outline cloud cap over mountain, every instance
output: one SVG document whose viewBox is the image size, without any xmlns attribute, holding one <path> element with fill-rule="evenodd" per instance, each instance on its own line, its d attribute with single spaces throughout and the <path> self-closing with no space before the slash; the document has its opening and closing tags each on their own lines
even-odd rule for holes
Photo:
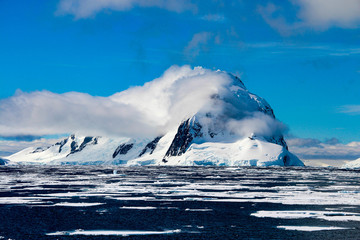
<svg viewBox="0 0 360 240">
<path fill-rule="evenodd" d="M 242 94 L 242 90 L 248 92 L 242 82 L 226 72 L 209 70 L 201 67 L 180 66 L 172 66 L 159 78 L 140 86 L 116 93 L 108 97 L 99 97 L 77 92 L 71 92 L 60 94 L 47 91 L 39 91 L 27 93 L 19 91 L 13 96 L 0 101 L 0 135 L 4 136 L 23 135 L 38 135 L 73 133 L 92 135 L 121 136 L 133 137 L 142 136 L 157 136 L 177 127 L 181 122 L 198 113 L 219 115 L 228 126 L 228 130 L 238 134 L 255 134 L 270 136 L 274 133 L 279 134 L 284 130 L 283 125 L 272 117 L 272 109 L 270 114 L 258 113 L 259 105 L 265 103 L 264 109 L 271 109 L 264 100 L 253 94 Z M 254 122 L 263 127 L 257 129 Z"/>
</svg>

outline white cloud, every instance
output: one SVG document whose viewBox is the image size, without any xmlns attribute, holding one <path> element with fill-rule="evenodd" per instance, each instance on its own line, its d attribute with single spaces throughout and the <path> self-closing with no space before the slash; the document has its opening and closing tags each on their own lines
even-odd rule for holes
<svg viewBox="0 0 360 240">
<path fill-rule="evenodd" d="M 234 120 L 229 122 L 229 127 L 231 131 L 236 133 L 242 136 L 251 136 L 253 133 L 256 137 L 258 135 L 266 137 L 271 137 L 275 135 L 278 136 L 288 129 L 284 124 L 273 118 L 261 112 L 255 112 L 247 117 L 241 120 Z"/>
<path fill-rule="evenodd" d="M 322 148 L 321 143 L 321 141 L 317 139 L 307 138 L 290 138 L 292 139 L 288 139 L 287 141 L 289 145 L 290 146 L 304 148 L 311 147 L 315 147 Z"/>
<path fill-rule="evenodd" d="M 344 113 L 354 115 L 360 115 L 360 105 L 344 105 L 339 108 L 339 112 L 342 113 Z"/>
<path fill-rule="evenodd" d="M 360 26 L 360 0 L 341 0 L 343 1 L 335 0 L 292 0 L 290 1 L 297 10 L 295 21 L 289 21 L 286 17 L 289 12 L 272 3 L 265 6 L 259 6 L 258 11 L 270 26 L 278 31 L 283 35 L 290 35 L 296 33 L 300 33 L 307 30 L 311 30 L 324 31 L 332 27 L 349 28 L 356 28 Z"/>
<path fill-rule="evenodd" d="M 214 36 L 214 34 L 210 32 L 200 32 L 195 34 L 194 34 L 192 38 L 184 50 L 185 53 L 189 58 L 193 58 L 199 55 L 201 50 L 202 50 L 206 47 L 209 42 L 209 41 L 213 40 Z"/>
<path fill-rule="evenodd" d="M 276 30 L 281 34 L 286 36 L 290 35 L 294 32 L 298 31 L 303 28 L 303 24 L 301 23 L 291 23 L 293 24 L 288 23 L 285 17 L 281 15 L 277 14 L 279 10 L 279 8 L 275 5 L 271 3 L 269 3 L 265 6 L 258 6 L 258 11 L 261 16 L 262 16 L 266 23 Z"/>
<path fill-rule="evenodd" d="M 100 12 L 104 10 L 125 11 L 129 10 L 135 7 L 156 7 L 176 12 L 181 12 L 189 10 L 194 12 L 197 11 L 196 5 L 192 4 L 190 0 L 61 0 L 58 5 L 57 9 L 56 14 L 62 15 L 69 14 L 73 15 L 77 18 L 87 18 L 95 15 Z"/>
<path fill-rule="evenodd" d="M 41 135 L 71 133 L 77 133 L 89 135 L 151 136 L 164 133 L 176 126 L 185 119 L 192 116 L 209 101 L 210 96 L 217 93 L 229 80 L 229 76 L 222 72 L 217 72 L 201 68 L 192 69 L 188 66 L 180 67 L 174 66 L 169 69 L 159 78 L 147 83 L 143 86 L 131 88 L 108 97 L 96 97 L 85 93 L 73 92 L 58 94 L 47 91 L 39 91 L 28 93 L 19 91 L 12 97 L 0 101 L 0 136 L 29 135 Z"/>
<path fill-rule="evenodd" d="M 317 139 L 305 138 L 293 138 L 291 139 L 287 139 L 286 141 L 289 147 L 289 150 L 300 158 L 305 160 L 310 159 L 325 159 L 332 160 L 330 159 L 352 160 L 356 159 L 360 157 L 360 142 L 353 142 L 346 144 L 340 143 L 337 139 L 333 138 L 323 142 Z"/>
<path fill-rule="evenodd" d="M 357 27 L 360 23 L 360 0 L 298 0 L 293 2 L 301 7 L 298 16 L 306 25 L 316 27 L 314 28 L 326 29 L 332 26 L 336 26 L 346 28 L 350 28 Z"/>
<path fill-rule="evenodd" d="M 205 15 L 201 17 L 202 20 L 214 22 L 224 22 L 226 19 L 224 15 L 220 14 L 207 14 L 209 15 Z"/>
</svg>

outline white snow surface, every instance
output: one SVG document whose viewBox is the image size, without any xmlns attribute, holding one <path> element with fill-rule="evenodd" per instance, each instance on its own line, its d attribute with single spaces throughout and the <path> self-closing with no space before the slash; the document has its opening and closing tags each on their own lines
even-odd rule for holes
<svg viewBox="0 0 360 240">
<path fill-rule="evenodd" d="M 284 158 L 287 157 L 287 165 L 302 166 L 302 162 L 295 156 L 286 150 L 283 146 L 265 141 L 261 139 L 256 139 L 244 138 L 230 143 L 224 142 L 215 142 L 193 143 L 183 155 L 170 157 L 165 164 L 162 160 L 171 143 L 174 133 L 173 131 L 160 139 L 155 150 L 151 155 L 149 151 L 140 157 L 139 155 L 146 145 L 152 139 L 131 139 L 127 138 L 111 139 L 103 137 L 98 137 L 97 144 L 87 146 L 81 151 L 70 154 L 70 140 L 65 144 L 59 153 L 60 145 L 54 145 L 43 151 L 35 152 L 36 148 L 28 148 L 13 155 L 7 158 L 13 163 L 25 164 L 58 165 L 109 165 L 113 164 L 130 166 L 149 165 L 183 165 L 187 166 L 204 165 L 231 166 L 271 166 L 275 165 L 284 166 Z M 135 144 L 126 154 L 118 155 L 113 159 L 113 154 L 118 145 L 130 143 Z M 75 137 L 75 140 L 79 146 L 85 137 Z"/>
<path fill-rule="evenodd" d="M 123 103 L 126 99 L 126 104 L 131 105 L 133 100 L 138 101 L 132 92 L 139 92 L 145 94 L 150 87 L 155 88 L 159 82 L 168 87 L 162 89 L 161 97 L 177 93 L 174 101 L 170 104 L 177 112 L 167 111 L 173 115 L 162 117 L 174 119 L 183 119 L 179 121 L 172 120 L 164 125 L 165 132 L 152 136 L 147 133 L 142 137 L 122 137 L 86 137 L 73 135 L 56 144 L 44 149 L 27 148 L 6 158 L 12 163 L 26 164 L 79 165 L 91 165 L 110 164 L 131 166 L 146 165 L 183 165 L 187 166 L 202 165 L 233 166 L 303 166 L 302 162 L 294 155 L 288 151 L 282 136 L 283 124 L 277 121 L 269 104 L 262 98 L 248 91 L 239 78 L 225 72 L 220 71 L 216 72 L 198 67 L 192 70 L 180 68 L 175 71 L 186 72 L 182 74 L 164 74 L 164 76 L 137 89 L 128 90 L 118 94 Z M 193 91 L 190 96 L 187 91 L 173 90 L 188 84 L 190 80 L 196 81 L 198 75 L 201 80 L 209 78 L 206 87 L 206 94 L 201 91 L 201 85 L 195 85 L 200 91 Z M 201 94 L 201 100 L 197 101 L 196 94 Z M 147 105 L 143 105 L 150 109 L 148 113 L 155 112 Z M 189 102 L 185 105 L 177 106 L 177 101 L 182 104 Z M 148 104 L 149 100 L 138 97 Z"/>
<path fill-rule="evenodd" d="M 359 158 L 355 160 L 347 163 L 342 166 L 342 168 L 349 168 L 356 169 L 360 169 L 360 158 Z"/>
</svg>

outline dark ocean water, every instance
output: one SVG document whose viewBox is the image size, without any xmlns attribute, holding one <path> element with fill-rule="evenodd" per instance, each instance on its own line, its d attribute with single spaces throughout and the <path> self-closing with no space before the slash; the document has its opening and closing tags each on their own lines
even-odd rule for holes
<svg viewBox="0 0 360 240">
<path fill-rule="evenodd" d="M 355 171 L 325 168 L 311 168 L 195 167 L 163 167 L 71 166 L 47 167 L 25 166 L 21 167 L 0 167 L 0 239 L 117 239 L 121 238 L 130 239 L 360 239 L 360 171 Z"/>
</svg>

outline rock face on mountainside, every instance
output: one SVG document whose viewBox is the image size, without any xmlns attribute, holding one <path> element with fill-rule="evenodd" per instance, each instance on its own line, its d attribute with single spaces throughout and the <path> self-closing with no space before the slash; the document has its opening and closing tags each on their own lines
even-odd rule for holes
<svg viewBox="0 0 360 240">
<path fill-rule="evenodd" d="M 269 166 L 273 165 L 286 166 L 303 166 L 302 162 L 294 155 L 289 152 L 281 130 L 281 124 L 276 120 L 273 110 L 265 100 L 258 96 L 249 92 L 239 78 L 224 72 L 218 72 L 219 76 L 226 79 L 225 83 L 218 89 L 216 94 L 209 96 L 208 101 L 194 114 L 185 118 L 175 127 L 171 130 L 158 136 L 139 138 L 120 137 L 116 138 L 71 136 L 47 148 L 29 148 L 7 157 L 10 161 L 22 164 L 75 164 L 92 165 L 105 164 L 128 165 L 184 165 L 188 166 L 199 165 L 238 166 Z"/>
</svg>

